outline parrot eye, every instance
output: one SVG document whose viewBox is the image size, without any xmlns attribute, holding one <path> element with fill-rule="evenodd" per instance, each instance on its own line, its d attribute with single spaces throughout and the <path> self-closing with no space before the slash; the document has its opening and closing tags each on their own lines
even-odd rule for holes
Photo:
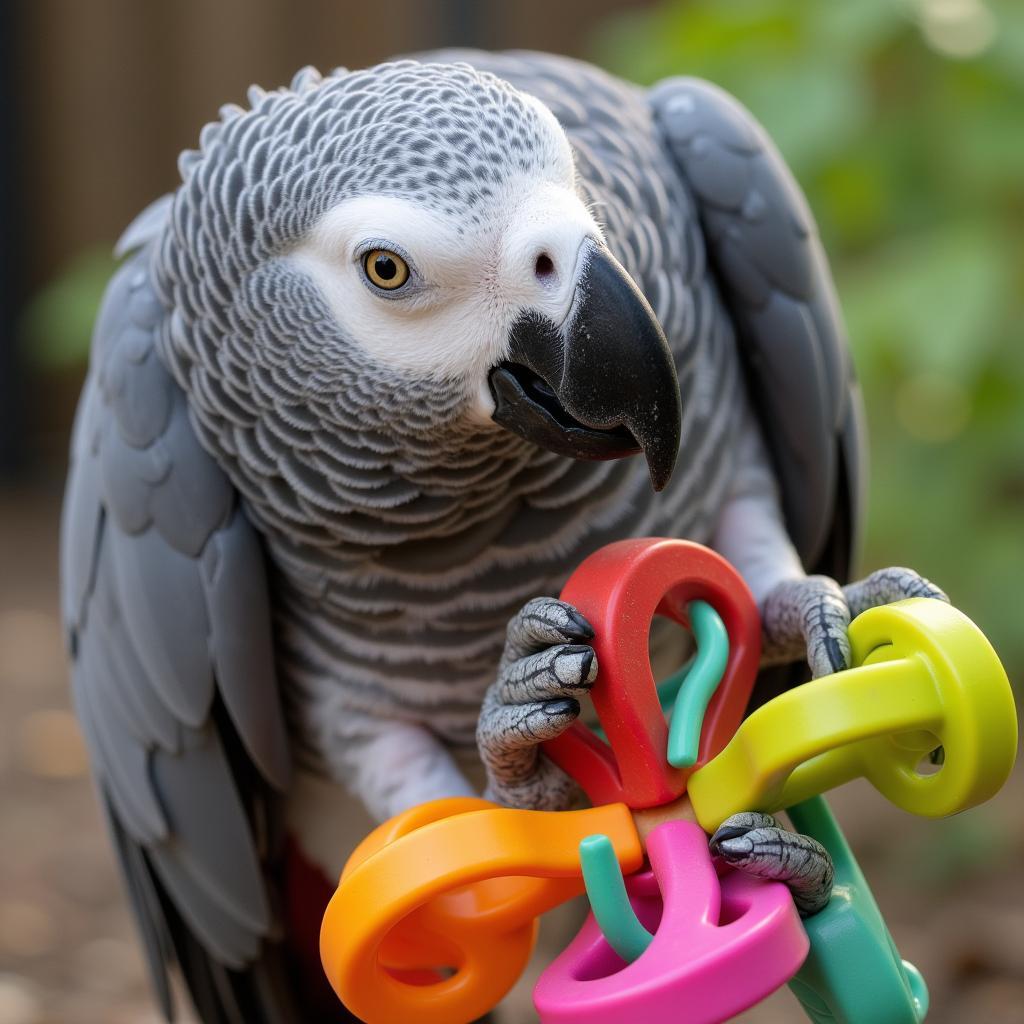
<svg viewBox="0 0 1024 1024">
<path fill-rule="evenodd" d="M 406 283 L 409 277 L 409 269 L 405 260 L 395 252 L 383 249 L 375 249 L 367 252 L 363 259 L 363 266 L 366 276 L 371 283 L 377 287 L 389 291 L 397 289 Z"/>
</svg>

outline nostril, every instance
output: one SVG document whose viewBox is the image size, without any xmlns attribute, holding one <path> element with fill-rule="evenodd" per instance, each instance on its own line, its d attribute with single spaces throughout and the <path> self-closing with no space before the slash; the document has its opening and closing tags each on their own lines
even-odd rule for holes
<svg viewBox="0 0 1024 1024">
<path fill-rule="evenodd" d="M 535 268 L 535 273 L 538 279 L 543 280 L 552 276 L 556 270 L 552 258 L 546 253 L 542 252 L 536 259 Z"/>
</svg>

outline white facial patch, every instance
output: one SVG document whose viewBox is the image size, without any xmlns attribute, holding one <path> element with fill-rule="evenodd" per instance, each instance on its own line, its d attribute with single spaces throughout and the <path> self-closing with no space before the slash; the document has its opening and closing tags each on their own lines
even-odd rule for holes
<svg viewBox="0 0 1024 1024">
<path fill-rule="evenodd" d="M 378 196 L 354 197 L 329 210 L 290 257 L 316 282 L 345 335 L 380 364 L 420 377 L 463 381 L 477 415 L 488 420 L 494 409 L 486 375 L 507 353 L 509 329 L 523 310 L 534 310 L 560 324 L 571 305 L 580 268 L 579 253 L 585 238 L 600 238 L 600 231 L 580 199 L 569 185 L 533 179 L 511 182 L 490 206 L 482 223 L 459 222 L 406 198 Z M 390 248 L 407 259 L 410 269 L 408 283 L 384 294 L 367 284 L 362 254 L 369 249 Z"/>
</svg>

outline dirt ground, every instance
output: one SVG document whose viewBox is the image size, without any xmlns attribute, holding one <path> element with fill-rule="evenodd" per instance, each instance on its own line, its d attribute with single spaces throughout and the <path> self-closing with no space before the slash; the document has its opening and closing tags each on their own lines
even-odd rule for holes
<svg viewBox="0 0 1024 1024">
<path fill-rule="evenodd" d="M 69 707 L 66 664 L 57 615 L 56 542 L 61 482 L 0 495 L 0 1024 L 155 1024 L 140 958 L 90 784 L 85 753 Z M 1019 768 L 1009 786 L 989 805 L 940 823 L 913 818 L 893 808 L 865 785 L 851 785 L 836 793 L 833 803 L 883 909 L 901 954 L 922 969 L 931 989 L 930 1021 L 941 1024 L 956 1022 L 1024 1022 L 1024 774 Z M 788 992 L 783 991 L 741 1019 L 752 1024 L 771 1024 L 804 1019 Z M 524 1024 L 534 1018 L 526 998 L 519 998 L 502 1013 L 503 1024 Z"/>
</svg>

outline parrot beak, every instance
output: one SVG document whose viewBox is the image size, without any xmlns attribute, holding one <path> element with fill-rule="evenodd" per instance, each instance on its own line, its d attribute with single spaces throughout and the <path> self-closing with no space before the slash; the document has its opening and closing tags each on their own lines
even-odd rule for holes
<svg viewBox="0 0 1024 1024">
<path fill-rule="evenodd" d="M 490 371 L 489 383 L 495 401 L 494 422 L 548 450 L 577 459 L 608 460 L 644 452 L 655 491 L 663 490 L 671 476 L 680 444 L 681 408 L 678 378 L 668 343 L 653 311 L 629 275 L 605 247 L 589 241 L 573 304 L 561 327 L 537 312 L 526 312 L 517 319 L 510 332 L 509 358 Z"/>
</svg>

